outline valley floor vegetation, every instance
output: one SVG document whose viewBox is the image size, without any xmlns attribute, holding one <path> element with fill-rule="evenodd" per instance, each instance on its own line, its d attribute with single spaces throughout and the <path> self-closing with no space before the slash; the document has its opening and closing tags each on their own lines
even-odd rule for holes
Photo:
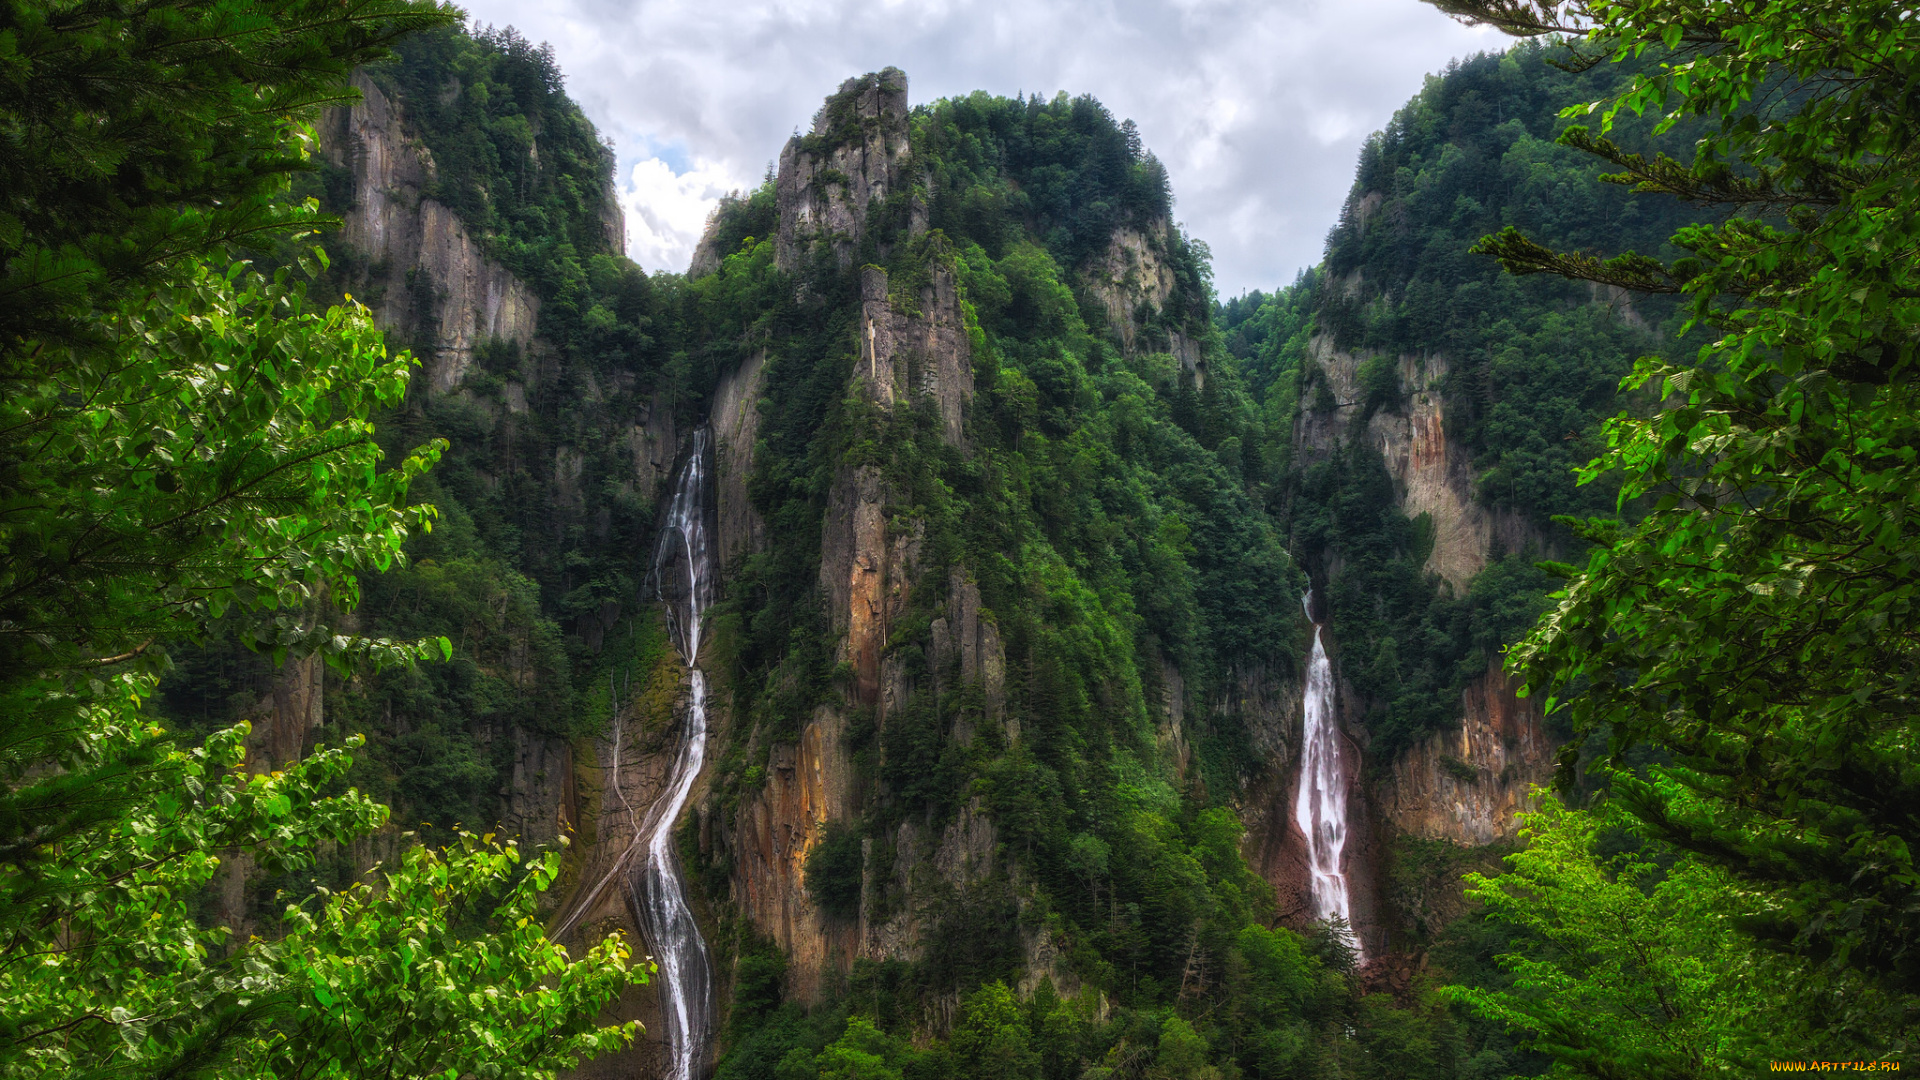
<svg viewBox="0 0 1920 1080">
<path fill-rule="evenodd" d="M 657 392 L 682 421 L 699 416 L 722 373 L 764 349 L 769 368 L 750 498 L 780 541 L 747 560 L 712 613 L 711 673 L 741 714 L 712 779 L 726 808 L 765 785 L 769 758 L 841 684 L 817 590 L 822 522 L 835 468 L 880 468 L 939 566 L 969 566 L 1004 638 L 1017 740 L 986 723 L 978 688 L 919 696 L 884 728 L 854 717 L 860 808 L 813 847 L 805 883 L 829 919 L 923 901 L 884 884 L 900 824 L 990 815 L 1011 870 L 939 907 L 917 961 L 855 961 L 814 1008 L 790 999 L 788 958 L 728 905 L 730 861 L 681 849 L 728 980 L 715 1080 L 1076 1080 L 1700 1078 L 1764 1070 L 1769 1059 L 1907 1060 L 1920 1001 L 1915 735 L 1920 559 L 1915 325 L 1920 324 L 1920 55 L 1912 10 L 1897 3 L 1431 0 L 1448 13 L 1536 40 L 1450 68 L 1370 143 L 1324 264 L 1284 290 L 1215 303 L 1204 245 L 1168 227 L 1157 242 L 1174 286 L 1145 332 L 1202 343 L 1204 382 L 1168 353 L 1122 351 L 1080 284 L 1115 232 L 1172 221 L 1166 170 L 1093 98 L 955 97 L 914 110 L 910 154 L 930 185 L 878 204 L 854 266 L 774 267 L 775 184 L 727 200 L 713 222 L 714 273 L 646 275 L 611 249 L 597 212 L 612 156 L 567 97 L 552 56 L 509 31 L 466 33 L 452 8 L 403 0 L 80 0 L 0 9 L 0 1076 L 545 1077 L 636 1037 L 600 1011 L 647 970 L 618 936 L 570 956 L 541 932 L 564 857 L 460 825 L 497 818 L 506 731 L 579 739 L 618 709 L 616 672 L 658 672 L 672 651 L 637 605 L 651 512 L 619 479 L 617 411 Z M 1237 800 L 1262 768 L 1240 712 L 1188 716 L 1193 763 L 1181 787 L 1158 762 L 1151 707 L 1173 667 L 1199 695 L 1293 672 L 1304 649 L 1290 600 L 1332 565 L 1328 625 L 1382 761 L 1446 728 L 1464 686 L 1504 655 L 1567 744 L 1554 790 L 1538 792 L 1517 849 L 1480 853 L 1402 837 L 1386 855 L 1395 946 L 1427 960 L 1412 981 L 1390 986 L 1359 968 L 1340 926 L 1278 927 L 1272 888 L 1246 862 Z M 350 175 L 316 157 L 312 124 L 359 67 L 399 98 L 438 165 L 431 193 L 541 298 L 545 394 L 511 430 L 489 419 L 524 357 L 499 342 L 480 349 L 466 398 L 410 396 L 409 325 L 380 330 L 345 288 L 371 269 L 317 242 L 352 199 Z M 1338 410 L 1315 340 L 1363 357 L 1356 425 L 1404 407 L 1399 356 L 1445 356 L 1449 433 L 1474 453 L 1479 500 L 1525 519 L 1553 550 L 1502 552 L 1460 593 L 1425 572 L 1434 525 L 1399 513 L 1385 464 L 1357 437 L 1310 461 L 1295 453 L 1298 425 Z M 874 261 L 909 301 L 935 267 L 955 274 L 974 351 L 973 453 L 947 446 L 924 409 L 879 413 L 847 395 L 860 265 Z M 237 703 L 286 671 L 332 687 L 324 745 L 262 761 Z M 1076 992 L 1026 975 L 1020 932 L 1042 925 L 1068 945 Z M 521 466 L 577 444 L 594 513 L 555 507 L 552 475 Z M 900 640 L 927 636 L 944 597 L 916 596 Z"/>
</svg>

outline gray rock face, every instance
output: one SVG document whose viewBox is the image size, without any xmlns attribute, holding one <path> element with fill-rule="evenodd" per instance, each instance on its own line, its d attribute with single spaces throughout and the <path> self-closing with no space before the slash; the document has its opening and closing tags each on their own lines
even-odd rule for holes
<svg viewBox="0 0 1920 1080">
<path fill-rule="evenodd" d="M 351 78 L 364 100 L 350 108 L 331 110 L 321 126 L 321 151 L 332 164 L 353 170 L 354 205 L 343 215 L 342 241 L 367 259 L 367 295 L 358 297 L 374 309 L 383 327 L 401 330 L 425 345 L 429 391 L 443 393 L 459 386 L 478 346 L 493 338 L 531 350 L 539 311 L 538 297 L 503 267 L 487 258 L 449 208 L 424 195 L 435 169 L 428 150 L 404 134 L 402 111 L 362 72 Z M 609 230 L 625 231 L 616 204 L 606 220 Z"/>
<path fill-rule="evenodd" d="M 916 310 L 901 311 L 889 294 L 888 272 L 877 267 L 863 268 L 860 326 L 860 363 L 855 364 L 854 383 L 873 400 L 888 408 L 916 393 L 932 397 L 948 444 L 963 446 L 965 410 L 973 395 L 971 347 L 952 270 L 936 260 L 930 269 L 931 283 L 919 291 Z"/>
<path fill-rule="evenodd" d="M 1399 831 L 1426 839 L 1442 839 L 1465 845 L 1483 845 L 1514 838 L 1517 832 L 1516 812 L 1526 808 L 1533 785 L 1545 783 L 1553 770 L 1555 747 L 1546 733 L 1534 700 L 1517 698 L 1514 683 L 1496 666 L 1463 691 L 1463 718 L 1459 731 L 1434 734 L 1394 762 L 1391 783 L 1382 786 L 1381 815 Z"/>
<path fill-rule="evenodd" d="M 710 215 L 705 229 L 692 255 L 688 271 L 689 280 L 706 276 L 717 271 L 721 264 L 721 257 L 718 249 L 714 216 Z"/>
<path fill-rule="evenodd" d="M 1403 511 L 1411 517 L 1429 515 L 1435 542 L 1424 569 L 1445 578 L 1459 594 L 1484 567 L 1494 547 L 1513 552 L 1543 540 L 1519 514 L 1486 506 L 1474 498 L 1472 453 L 1447 437 L 1441 388 L 1448 373 L 1448 360 L 1442 353 L 1399 356 L 1397 376 L 1405 405 L 1396 413 L 1381 409 L 1369 419 L 1362 436 L 1379 449 L 1392 476 Z M 1303 410 L 1296 441 L 1304 461 L 1322 459 L 1346 438 L 1364 396 L 1358 385 L 1358 369 L 1364 357 L 1336 349 L 1328 335 L 1318 335 L 1310 344 L 1309 363 L 1318 364 L 1336 405 L 1330 411 Z"/>
<path fill-rule="evenodd" d="M 893 67 L 881 72 L 846 81 L 815 117 L 810 136 L 790 140 L 780 155 L 776 187 L 779 222 L 775 249 L 776 265 L 785 272 L 797 271 L 819 243 L 828 245 L 842 269 L 849 266 L 865 233 L 870 208 L 901 189 L 901 166 L 908 153 L 907 75 Z"/>
<path fill-rule="evenodd" d="M 1176 330 L 1147 329 L 1141 316 L 1160 313 L 1176 286 L 1175 276 L 1165 257 L 1171 234 L 1170 224 L 1162 218 L 1143 230 L 1127 227 L 1116 230 L 1106 251 L 1082 271 L 1082 278 L 1090 294 L 1101 303 L 1111 333 L 1118 339 L 1123 355 L 1130 357 L 1144 353 L 1163 352 L 1174 355 L 1183 369 L 1194 374 L 1198 385 L 1204 385 L 1205 367 L 1198 341 Z"/>
<path fill-rule="evenodd" d="M 765 523 L 749 499 L 748 486 L 753 464 L 753 450 L 758 431 L 760 401 L 765 389 L 766 352 L 760 350 L 748 358 L 738 369 L 723 376 L 716 389 L 710 411 L 710 423 L 715 437 L 718 550 L 723 570 L 736 567 L 742 558 L 764 549 L 767 541 Z"/>
</svg>

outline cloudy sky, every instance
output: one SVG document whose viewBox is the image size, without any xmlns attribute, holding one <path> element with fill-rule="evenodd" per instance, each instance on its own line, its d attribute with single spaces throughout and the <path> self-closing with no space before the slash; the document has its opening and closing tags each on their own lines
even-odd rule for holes
<svg viewBox="0 0 1920 1080">
<path fill-rule="evenodd" d="M 1217 288 L 1223 297 L 1283 285 L 1316 261 L 1350 182 L 1358 149 L 1423 82 L 1453 58 L 1506 45 L 1496 33 L 1459 26 L 1419 0 L 587 0 L 464 0 L 475 23 L 516 26 L 528 38 L 553 44 L 574 98 L 618 149 L 630 255 L 647 269 L 684 270 L 709 208 L 728 190 L 754 187 L 782 145 L 844 78 L 892 65 L 907 71 L 913 103 L 980 89 L 999 94 L 1093 93 L 1118 117 L 1136 120 L 1145 142 L 1170 169 L 1179 220 L 1214 252 Z"/>
</svg>

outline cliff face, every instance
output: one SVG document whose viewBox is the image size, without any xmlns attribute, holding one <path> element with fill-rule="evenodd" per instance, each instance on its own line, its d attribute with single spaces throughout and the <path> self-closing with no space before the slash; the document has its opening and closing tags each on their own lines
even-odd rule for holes
<svg viewBox="0 0 1920 1080">
<path fill-rule="evenodd" d="M 1174 237 L 1169 223 L 1163 219 L 1142 228 L 1124 227 L 1115 231 L 1106 250 L 1081 272 L 1086 289 L 1099 303 L 1124 355 L 1163 351 L 1176 357 L 1183 370 L 1194 374 L 1198 385 L 1204 385 L 1205 367 L 1199 344 L 1182 326 L 1175 328 L 1154 325 L 1178 287 L 1167 249 Z"/>
<path fill-rule="evenodd" d="M 788 142 L 780 157 L 775 187 L 780 211 L 775 261 L 783 271 L 792 272 L 820 245 L 844 268 L 849 265 L 867 228 L 870 211 L 901 189 L 900 167 L 908 152 L 906 75 L 890 67 L 875 75 L 847 81 L 815 117 L 809 136 Z M 699 275 L 710 255 L 705 259 L 696 253 L 694 274 Z"/>
<path fill-rule="evenodd" d="M 1265 675 L 1242 679 L 1234 702 L 1246 719 L 1253 750 L 1266 765 L 1248 789 L 1239 810 L 1247 832 L 1241 849 L 1253 870 L 1275 888 L 1276 918 L 1287 926 L 1300 926 L 1313 918 L 1308 885 L 1309 861 L 1305 836 L 1294 821 L 1293 806 L 1298 792 L 1304 685 L 1299 681 Z"/>
<path fill-rule="evenodd" d="M 904 708 L 915 692 L 936 691 L 941 678 L 981 685 L 991 715 L 1006 665 L 992 620 L 982 620 L 978 592 L 957 570 L 949 586 L 948 616 L 935 621 L 930 657 L 934 687 L 916 686 L 903 655 L 888 652 L 889 637 L 923 575 L 923 532 L 889 513 L 896 498 L 880 468 L 868 464 L 838 468 L 828 495 L 822 534 L 819 582 L 833 641 L 832 662 L 851 673 L 841 700 L 817 707 L 795 742 L 770 746 L 764 787 L 743 798 L 720 841 L 732 853 L 732 903 L 790 957 L 788 993 L 802 1001 L 817 1001 L 833 971 L 843 972 L 857 958 L 913 958 L 921 941 L 911 911 L 887 915 L 863 901 L 858 918 L 838 923 L 825 916 L 805 887 L 804 867 L 811 850 L 831 822 L 846 822 L 856 814 L 856 770 L 845 737 L 851 714 L 869 713 L 876 728 Z M 777 179 L 777 263 L 785 270 L 817 257 L 847 265 L 863 237 L 870 209 L 899 190 L 908 134 L 906 80 L 897 70 L 847 82 L 818 116 L 808 139 L 794 139 L 781 156 Z M 953 271 L 935 262 L 919 289 L 890 290 L 888 274 L 875 265 L 859 274 L 858 349 L 846 392 L 880 414 L 928 407 L 948 445 L 965 447 L 967 407 L 973 395 L 971 350 Z M 720 447 L 718 531 L 724 560 L 731 565 L 769 542 L 759 517 L 746 496 L 763 385 L 765 356 L 757 354 L 721 379 L 711 412 Z M 925 837 L 913 823 L 902 824 L 891 871 L 900 889 L 922 892 L 929 872 L 960 888 L 989 871 L 994 838 L 992 825 L 971 807 L 938 835 Z"/>
<path fill-rule="evenodd" d="M 322 151 L 334 166 L 351 169 L 353 204 L 343 216 L 342 240 L 365 261 L 362 299 L 377 311 L 383 327 L 401 330 L 420 343 L 431 389 L 442 393 L 459 386 L 472 362 L 475 348 L 492 339 L 531 349 L 534 344 L 540 304 L 531 290 L 484 254 L 449 208 L 424 194 L 434 173 L 431 155 L 405 132 L 399 108 L 363 73 L 355 73 L 352 84 L 363 96 L 353 108 L 332 110 L 322 131 Z"/>
<path fill-rule="evenodd" d="M 741 559 L 764 548 L 767 541 L 765 524 L 748 495 L 755 442 L 759 432 L 760 400 L 765 390 L 766 355 L 763 350 L 756 352 L 737 368 L 723 374 L 716 389 L 709 414 L 716 454 L 716 508 L 718 549 L 723 570 L 737 567 Z"/>
<path fill-rule="evenodd" d="M 856 959 L 921 959 L 939 910 L 989 886 L 1023 896 L 1022 871 L 998 855 L 999 830 L 976 796 L 940 825 L 909 819 L 892 828 L 884 858 L 866 858 L 858 914 L 830 918 L 806 885 L 806 859 L 832 826 L 858 819 L 873 781 L 854 758 L 849 732 L 869 723 L 878 736 L 917 702 L 977 693 L 944 737 L 965 748 L 989 728 L 996 746 L 1019 741 L 1021 725 L 1007 716 L 1008 662 L 1002 632 L 965 563 L 931 570 L 925 528 L 882 466 L 847 462 L 825 489 L 818 578 L 835 669 L 847 673 L 835 698 L 813 708 L 791 741 L 744 750 L 765 756 L 764 780 L 727 805 L 701 787 L 690 805 L 707 854 L 728 866 L 728 903 L 789 955 L 788 995 L 819 1002 Z M 498 446 L 511 446 L 519 428 L 553 424 L 543 410 L 618 412 L 619 488 L 645 504 L 659 500 L 686 433 L 660 396 L 625 397 L 620 373 L 557 369 L 552 347 L 537 335 L 540 305 L 532 290 L 487 256 L 452 213 L 431 198 L 435 163 L 405 126 L 404 108 L 362 77 L 363 104 L 330 115 L 322 146 L 330 162 L 351 172 L 353 202 L 343 215 L 356 292 L 428 354 L 424 392 L 479 407 Z M 775 264 L 785 271 L 828 264 L 855 275 L 854 352 L 843 394 L 880 419 L 925 412 L 942 444 L 971 457 L 975 359 L 960 284 L 940 237 L 927 237 L 926 177 L 909 177 L 906 77 L 893 70 L 847 82 L 782 154 L 776 182 Z M 616 702 L 609 732 L 573 743 L 509 727 L 490 734 L 506 764 L 500 796 L 502 823 L 538 843 L 577 829 L 580 889 L 561 913 L 571 933 L 629 919 L 618 893 L 599 888 L 664 775 L 667 744 L 684 708 L 659 672 L 645 702 Z M 1510 835 L 1517 800 L 1550 764 L 1538 717 L 1493 671 L 1462 696 L 1460 728 L 1415 747 L 1351 807 L 1353 859 L 1367 865 L 1395 832 L 1481 845 Z M 1156 660 L 1148 688 L 1157 753 L 1180 785 L 1204 784 L 1193 758 L 1195 722 L 1244 732 L 1258 766 L 1239 803 L 1251 865 L 1277 887 L 1282 921 L 1306 921 L 1304 840 L 1292 818 L 1301 704 L 1293 674 L 1238 662 L 1224 685 L 1198 696 L 1172 660 Z M 1441 393 L 1444 359 L 1401 359 L 1402 408 L 1375 411 L 1359 434 L 1383 453 L 1405 511 L 1434 523 L 1428 569 L 1463 590 L 1495 546 L 1519 547 L 1525 527 L 1474 502 L 1468 457 L 1447 438 Z M 1164 218 L 1120 227 L 1076 273 L 1122 357 L 1165 352 L 1203 389 L 1208 375 L 1200 338 L 1174 308 L 1183 304 L 1176 233 Z M 770 365 L 765 347 L 718 377 L 704 417 L 714 433 L 715 533 L 725 573 L 776 543 L 750 495 Z M 557 516 L 590 524 L 601 496 L 588 466 L 596 447 L 564 439 L 543 444 L 544 458 L 511 466 L 539 471 Z M 1354 432 L 1359 360 L 1320 338 L 1312 351 L 1338 401 L 1331 413 L 1302 413 L 1297 448 L 1310 458 Z M 851 270 L 877 222 L 894 243 L 930 245 L 921 269 L 896 281 L 877 265 Z M 275 758 L 319 700 L 290 675 L 274 722 L 263 724 L 263 757 Z M 1027 985 L 1048 974 L 1062 990 L 1075 986 L 1050 929 L 1020 931 Z M 574 627 L 593 651 L 621 619 L 618 602 L 582 613 Z M 519 364 L 469 388 L 476 353 L 490 345 L 512 347 Z M 716 741 L 740 739 L 742 703 L 718 694 L 712 714 Z M 1355 887 L 1355 917 L 1374 945 L 1378 891 L 1363 879 Z M 501 449 L 481 473 L 497 484 L 510 453 Z M 654 1007 L 644 991 L 621 1007 L 639 1018 Z M 926 620 L 908 647 L 895 641 L 910 617 Z M 564 382 L 579 395 L 555 403 L 548 388 Z M 1357 751 L 1366 741 L 1358 716 L 1347 717 Z"/>
<path fill-rule="evenodd" d="M 610 498 L 657 504 L 672 475 L 685 433 L 662 394 L 634 394 L 627 372 L 599 370 L 560 354 L 541 332 L 541 303 L 533 289 L 491 258 L 451 210 L 430 196 L 435 175 L 433 156 L 408 125 L 405 105 L 356 72 L 361 103 L 328 112 L 321 128 L 321 154 L 350 180 L 340 233 L 332 241 L 342 286 L 371 307 L 393 346 L 410 345 L 425 366 L 411 398 L 416 415 L 442 409 L 464 424 L 452 453 L 483 492 L 511 485 L 527 494 L 518 510 L 540 530 L 602 533 L 601 541 L 617 543 L 605 506 Z M 620 882 L 643 810 L 659 795 L 686 710 L 684 667 L 668 647 L 651 670 L 622 669 L 604 730 L 575 740 L 480 716 L 469 735 L 490 752 L 500 780 L 494 798 L 500 829 L 531 845 L 549 846 L 571 833 L 567 887 L 551 893 L 557 937 L 571 941 L 617 928 L 641 941 Z M 323 722 L 321 671 L 317 659 L 284 671 L 258 709 L 255 760 L 267 767 L 298 753 L 304 736 Z M 751 365 L 715 402 L 727 520 L 737 521 L 745 504 L 743 460 L 753 438 L 758 368 Z M 594 1062 L 583 1076 L 624 1076 L 656 1069 L 664 1054 L 655 987 L 636 987 L 612 1009 L 620 1019 L 641 1019 L 652 1034 L 627 1052 Z M 597 654 L 638 597 L 586 606 L 571 626 L 587 650 Z M 506 650 L 505 679 L 524 693 L 534 690 L 533 641 L 525 635 Z M 620 250 L 625 226 L 610 186 L 597 216 L 609 248 Z M 350 853 L 354 866 L 369 867 L 397 844 L 398 826 Z M 511 360 L 480 373 L 475 358 L 488 349 Z M 231 906 L 238 911 L 246 868 L 236 860 Z M 750 547 L 761 539 L 750 525 L 741 543 Z"/>
<path fill-rule="evenodd" d="M 1424 839 L 1442 839 L 1469 846 L 1514 839 L 1517 811 L 1524 809 L 1530 788 L 1551 778 L 1555 748 L 1543 730 L 1536 704 L 1516 697 L 1511 679 L 1496 667 L 1469 686 L 1463 696 L 1463 718 L 1459 731 L 1436 734 L 1394 761 L 1391 779 L 1379 786 L 1380 814 L 1398 831 Z"/>
<path fill-rule="evenodd" d="M 1394 373 L 1401 399 L 1398 408 L 1377 408 L 1357 432 L 1353 424 L 1366 406 L 1358 370 L 1366 357 L 1337 349 L 1327 335 L 1319 335 L 1311 344 L 1308 362 L 1319 365 L 1336 404 L 1329 411 L 1302 410 L 1297 433 L 1299 454 L 1310 459 L 1327 455 L 1340 441 L 1363 440 L 1379 452 L 1391 477 L 1398 506 L 1408 516 L 1430 522 L 1432 546 L 1423 568 L 1462 594 L 1496 551 L 1516 551 L 1541 543 L 1538 534 L 1520 515 L 1490 508 L 1474 497 L 1472 454 L 1448 435 L 1442 388 L 1448 373 L 1448 360 L 1442 353 L 1398 357 Z M 1458 727 L 1432 736 L 1390 762 L 1375 763 L 1386 770 L 1366 796 L 1382 827 L 1392 832 L 1474 846 L 1512 839 L 1518 826 L 1514 816 L 1529 788 L 1551 778 L 1554 753 L 1536 700 L 1518 698 L 1495 656 L 1486 673 L 1463 690 L 1458 707 Z M 1350 693 L 1342 695 L 1343 720 L 1365 738 Z"/>
<path fill-rule="evenodd" d="M 1473 455 L 1448 437 L 1442 391 L 1450 369 L 1445 354 L 1436 353 L 1398 356 L 1394 374 L 1402 401 L 1397 409 L 1379 408 L 1368 418 L 1362 437 L 1380 452 L 1394 481 L 1398 503 L 1410 518 L 1426 514 L 1432 525 L 1432 549 L 1424 566 L 1461 592 L 1487 564 L 1494 550 L 1514 551 L 1539 540 L 1535 531 L 1515 513 L 1491 509 L 1473 497 Z M 1324 375 L 1335 405 L 1327 411 L 1303 410 L 1296 439 L 1304 457 L 1319 458 L 1350 437 L 1354 421 L 1366 406 L 1358 372 L 1365 357 L 1337 349 L 1328 334 L 1313 338 L 1308 359 Z"/>
</svg>

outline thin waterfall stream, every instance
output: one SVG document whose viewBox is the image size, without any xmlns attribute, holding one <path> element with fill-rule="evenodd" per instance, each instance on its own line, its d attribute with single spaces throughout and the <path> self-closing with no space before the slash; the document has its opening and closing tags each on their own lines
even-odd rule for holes
<svg viewBox="0 0 1920 1080">
<path fill-rule="evenodd" d="M 688 903 L 673 842 L 673 829 L 703 766 L 707 740 L 707 685 L 698 661 L 703 616 L 715 596 L 715 561 L 707 524 L 709 431 L 703 427 L 694 431 L 692 449 L 678 476 L 655 549 L 652 577 L 667 608 L 670 635 L 689 669 L 689 696 L 684 733 L 663 793 L 650 809 L 640 834 L 645 844 L 645 857 L 626 879 L 628 900 L 659 965 L 662 1003 L 668 1038 L 671 1080 L 698 1080 L 705 1064 L 712 1014 L 712 968 L 707 947 Z"/>
<path fill-rule="evenodd" d="M 1348 924 L 1348 938 L 1357 958 L 1363 959 L 1360 945 L 1351 928 L 1350 894 L 1342 863 L 1348 824 L 1348 777 L 1335 707 L 1331 663 L 1323 643 L 1321 623 L 1313 620 L 1311 590 L 1302 600 L 1314 632 L 1304 696 L 1303 757 L 1293 815 L 1308 843 L 1311 899 L 1315 919 L 1326 920 L 1337 917 Z"/>
</svg>

